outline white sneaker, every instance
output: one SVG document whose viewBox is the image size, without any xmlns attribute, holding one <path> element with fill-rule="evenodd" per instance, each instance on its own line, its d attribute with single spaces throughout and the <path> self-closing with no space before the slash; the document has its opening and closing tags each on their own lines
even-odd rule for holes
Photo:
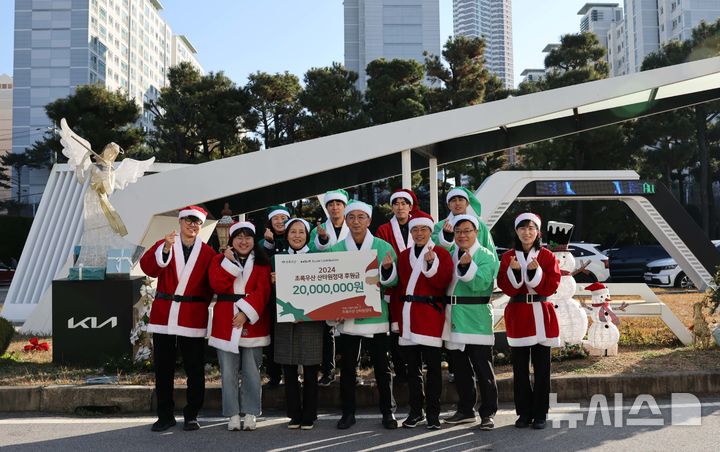
<svg viewBox="0 0 720 452">
<path fill-rule="evenodd" d="M 255 415 L 246 414 L 243 419 L 243 430 L 247 431 L 251 431 L 256 429 L 256 419 Z"/>
<path fill-rule="evenodd" d="M 239 415 L 234 415 L 229 419 L 228 426 L 228 431 L 240 431 L 241 429 L 241 419 Z"/>
</svg>

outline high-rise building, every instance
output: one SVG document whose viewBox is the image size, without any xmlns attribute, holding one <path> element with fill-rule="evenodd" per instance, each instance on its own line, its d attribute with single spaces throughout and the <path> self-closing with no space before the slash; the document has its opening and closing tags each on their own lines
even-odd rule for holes
<svg viewBox="0 0 720 452">
<path fill-rule="evenodd" d="M 45 113 L 45 106 L 56 99 L 68 96 L 80 85 L 98 83 L 110 89 L 123 91 L 142 108 L 144 102 L 156 98 L 160 89 L 167 84 L 167 72 L 170 67 L 186 60 L 202 70 L 196 58 L 196 52 L 186 37 L 175 35 L 161 16 L 162 4 L 156 0 L 15 0 L 14 86 L 12 151 L 21 154 L 53 126 Z M 35 204 L 39 201 L 47 178 L 47 171 L 26 169 L 20 179 L 20 186 L 12 188 L 15 194 L 19 189 L 24 202 Z M 152 118 L 148 112 L 142 112 L 141 125 L 146 128 L 152 127 Z M 103 146 L 107 143 L 92 143 L 97 146 Z"/>
<path fill-rule="evenodd" d="M 512 25 L 512 11 L 511 0 L 453 0 L 453 21 L 454 35 L 459 36 L 480 37 L 484 38 L 486 43 L 485 54 L 486 65 L 489 71 L 497 75 L 504 83 L 507 88 L 512 88 L 514 79 L 513 64 Z"/>
<path fill-rule="evenodd" d="M 12 148 L 12 100 L 13 78 L 6 74 L 0 74 L 0 156 L 10 152 Z M 7 200 L 11 198 L 11 191 L 6 188 L 0 187 L 0 200 Z M 10 176 L 9 172 L 5 173 Z"/>
<path fill-rule="evenodd" d="M 625 0 L 624 4 L 627 54 L 628 69 L 629 73 L 639 72 L 645 57 L 652 52 L 657 51 L 660 46 L 658 16 L 659 11 L 658 4 L 658 0 Z"/>
<path fill-rule="evenodd" d="M 628 64 L 627 39 L 625 19 L 618 21 L 613 21 L 606 35 L 607 49 L 607 58 L 609 65 L 609 74 L 611 77 L 624 75 L 630 72 Z"/>
<path fill-rule="evenodd" d="M 692 37 L 692 29 L 698 26 L 702 20 L 709 24 L 715 22 L 720 16 L 720 1 L 706 0 L 658 0 L 658 18 L 660 43 L 663 44 L 672 40 L 686 41 Z"/>
<path fill-rule="evenodd" d="M 607 33 L 613 23 L 623 19 L 622 10 L 617 3 L 586 3 L 576 14 L 583 16 L 580 22 L 580 31 L 584 32 L 588 31 L 594 33 L 602 46 L 607 48 Z"/>
<path fill-rule="evenodd" d="M 344 0 L 344 41 L 345 65 L 347 69 L 357 72 L 359 76 L 357 83 L 358 89 L 364 90 L 367 84 L 366 65 L 377 58 L 394 59 L 414 59 L 422 63 L 424 62 L 423 51 L 440 56 L 440 33 L 439 0 Z"/>
</svg>

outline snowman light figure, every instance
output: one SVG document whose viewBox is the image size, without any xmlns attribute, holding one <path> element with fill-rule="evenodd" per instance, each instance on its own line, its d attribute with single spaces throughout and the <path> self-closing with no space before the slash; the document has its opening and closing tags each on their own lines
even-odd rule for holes
<svg viewBox="0 0 720 452">
<path fill-rule="evenodd" d="M 548 221 L 548 247 L 554 253 L 559 262 L 559 266 L 562 275 L 559 286 L 555 294 L 548 298 L 554 304 L 558 321 L 561 341 L 568 344 L 578 344 L 583 340 L 588 328 L 588 319 L 585 311 L 573 297 L 576 291 L 576 283 L 571 273 L 575 270 L 576 262 L 569 249 L 569 243 L 574 227 L 571 223 Z"/>
<path fill-rule="evenodd" d="M 609 306 L 610 298 L 609 291 L 604 284 L 597 282 L 586 287 L 585 290 L 590 291 L 592 295 L 592 324 L 589 329 L 588 334 L 588 345 L 596 349 L 603 350 L 607 350 L 613 348 L 619 342 L 620 333 L 617 327 L 620 323 L 619 319 Z"/>
</svg>

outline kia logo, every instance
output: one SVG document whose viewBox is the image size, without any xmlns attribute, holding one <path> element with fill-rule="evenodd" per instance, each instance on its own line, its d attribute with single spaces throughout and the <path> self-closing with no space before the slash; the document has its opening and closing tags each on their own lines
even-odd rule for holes
<svg viewBox="0 0 720 452">
<path fill-rule="evenodd" d="M 117 325 L 117 318 L 118 317 L 114 316 L 109 318 L 103 322 L 99 324 L 97 317 L 87 317 L 77 322 L 74 321 L 74 317 L 69 318 L 67 324 L 69 329 L 81 328 L 88 329 L 98 329 L 103 327 L 109 324 L 110 328 L 115 328 Z"/>
</svg>

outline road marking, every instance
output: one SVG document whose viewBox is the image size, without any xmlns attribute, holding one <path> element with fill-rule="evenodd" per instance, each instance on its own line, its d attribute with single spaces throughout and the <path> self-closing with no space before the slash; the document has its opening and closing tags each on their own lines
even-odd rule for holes
<svg viewBox="0 0 720 452">
<path fill-rule="evenodd" d="M 409 448 L 399 450 L 398 452 L 406 452 L 423 448 L 442 443 L 449 441 L 453 441 L 459 438 L 475 435 L 471 431 L 462 435 L 454 436 L 449 438 L 445 438 L 437 441 L 426 443 L 416 446 Z M 450 447 L 457 447 L 458 445 L 457 443 Z"/>
<path fill-rule="evenodd" d="M 330 438 L 314 441 L 304 443 L 282 448 L 278 448 L 269 450 L 268 452 L 281 452 L 294 449 L 305 447 L 336 440 L 346 438 L 372 433 L 374 432 L 368 431 L 363 431 L 361 432 L 351 433 L 349 434 L 337 436 Z"/>
</svg>

